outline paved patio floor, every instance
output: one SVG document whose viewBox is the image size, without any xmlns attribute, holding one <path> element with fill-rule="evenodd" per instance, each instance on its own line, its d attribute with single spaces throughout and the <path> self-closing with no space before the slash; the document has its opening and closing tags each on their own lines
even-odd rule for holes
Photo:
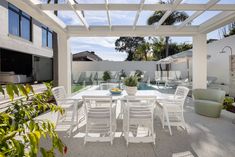
<svg viewBox="0 0 235 157">
<path fill-rule="evenodd" d="M 60 125 L 57 128 L 59 135 L 68 147 L 68 152 L 66 156 L 73 157 L 163 157 L 180 156 L 189 157 L 193 156 L 198 157 L 235 157 L 235 138 L 234 134 L 235 130 L 235 124 L 232 123 L 233 118 L 235 118 L 235 114 L 225 111 L 223 111 L 221 117 L 217 119 L 201 116 L 194 113 L 194 109 L 192 103 L 192 99 L 188 97 L 185 107 L 185 118 L 187 125 L 187 131 L 180 129 L 182 128 L 173 127 L 173 136 L 169 136 L 168 128 L 162 129 L 161 124 L 158 118 L 156 118 L 155 123 L 155 129 L 157 137 L 156 140 L 156 145 L 143 143 L 139 144 L 131 144 L 127 147 L 124 139 L 122 135 L 122 121 L 120 118 L 118 121 L 118 127 L 116 133 L 116 137 L 112 146 L 108 143 L 98 143 L 100 142 L 83 144 L 84 130 L 85 121 L 80 125 L 79 132 L 76 127 L 71 138 L 67 137 L 68 126 L 64 126 Z M 47 113 L 39 117 L 41 119 L 50 119 L 55 121 L 56 115 L 51 113 Z M 44 146 L 48 145 L 48 141 L 43 141 L 40 143 Z"/>
</svg>

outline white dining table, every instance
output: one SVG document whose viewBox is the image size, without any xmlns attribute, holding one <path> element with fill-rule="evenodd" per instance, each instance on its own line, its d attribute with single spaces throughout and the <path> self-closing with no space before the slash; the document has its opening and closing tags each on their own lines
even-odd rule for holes
<svg viewBox="0 0 235 157">
<path fill-rule="evenodd" d="M 82 97 L 85 96 L 112 96 L 113 100 L 119 100 L 125 97 L 126 95 L 127 97 L 127 94 L 125 90 L 120 94 L 111 94 L 109 90 L 87 90 L 80 92 L 70 97 L 70 99 L 82 100 Z M 158 99 L 158 97 L 162 97 L 162 94 L 159 92 L 155 90 L 138 90 L 135 96 L 156 96 Z"/>
</svg>

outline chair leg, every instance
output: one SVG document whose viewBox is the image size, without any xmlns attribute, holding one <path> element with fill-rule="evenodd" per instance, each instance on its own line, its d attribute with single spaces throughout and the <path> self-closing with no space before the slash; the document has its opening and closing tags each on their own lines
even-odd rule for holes
<svg viewBox="0 0 235 157">
<path fill-rule="evenodd" d="M 163 117 L 165 117 L 163 112 L 162 115 L 162 127 L 164 130 L 165 122 L 165 118 Z"/>
<path fill-rule="evenodd" d="M 182 116 L 181 119 L 182 125 L 184 130 L 186 130 L 186 125 L 183 113 L 181 116 Z"/>
<path fill-rule="evenodd" d="M 69 134 L 69 138 L 71 135 L 73 130 L 75 117 L 76 115 L 75 116 L 76 109 L 74 112 L 73 110 L 71 123 Z"/>
<path fill-rule="evenodd" d="M 58 111 L 57 114 L 56 127 L 58 125 L 60 117 L 60 113 Z"/>
<path fill-rule="evenodd" d="M 171 128 L 170 124 L 168 112 L 167 113 L 166 109 L 164 109 L 164 112 L 167 123 L 170 134 L 171 136 L 172 134 Z"/>
</svg>

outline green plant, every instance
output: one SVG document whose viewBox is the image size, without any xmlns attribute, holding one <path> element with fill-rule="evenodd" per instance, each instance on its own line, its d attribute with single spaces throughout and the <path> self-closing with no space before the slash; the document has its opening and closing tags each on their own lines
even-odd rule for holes
<svg viewBox="0 0 235 157">
<path fill-rule="evenodd" d="M 103 80 L 105 81 L 109 81 L 111 78 L 111 73 L 108 71 L 104 71 L 103 76 Z"/>
<path fill-rule="evenodd" d="M 120 71 L 119 78 L 121 81 L 121 78 L 125 78 L 126 76 L 126 74 L 124 70 L 123 69 Z"/>
<path fill-rule="evenodd" d="M 39 149 L 43 157 L 55 157 L 54 151 L 57 149 L 60 153 L 64 153 L 64 148 L 67 149 L 59 137 L 55 130 L 55 127 L 53 123 L 49 121 L 39 120 L 35 120 L 34 117 L 38 116 L 42 112 L 49 110 L 52 112 L 59 112 L 63 115 L 63 109 L 52 103 L 48 103 L 48 99 L 50 95 L 49 89 L 41 94 L 35 94 L 32 87 L 28 84 L 24 86 L 20 85 L 8 84 L 6 87 L 6 94 L 0 84 L 0 91 L 4 96 L 7 94 L 11 100 L 10 107 L 4 112 L 0 112 L 0 157 L 37 157 Z M 40 138 L 50 139 L 51 143 L 51 148 L 45 148 L 40 146 Z M 15 95 L 22 97 L 19 99 L 14 99 Z"/>
<path fill-rule="evenodd" d="M 225 97 L 223 105 L 223 109 L 227 109 L 225 110 L 232 108 L 233 107 L 232 103 L 234 103 L 234 98 L 232 97 Z"/>
<path fill-rule="evenodd" d="M 124 80 L 124 84 L 127 86 L 132 87 L 136 87 L 138 83 L 138 78 L 135 76 L 130 76 L 128 77 Z"/>
<path fill-rule="evenodd" d="M 140 70 L 136 70 L 135 73 L 136 78 L 137 76 L 139 83 L 142 79 L 141 77 L 143 74 L 144 73 Z"/>
</svg>

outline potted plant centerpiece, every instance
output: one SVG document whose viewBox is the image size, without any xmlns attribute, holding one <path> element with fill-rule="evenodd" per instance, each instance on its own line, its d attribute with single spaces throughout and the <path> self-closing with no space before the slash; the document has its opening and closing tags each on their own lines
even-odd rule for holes
<svg viewBox="0 0 235 157">
<path fill-rule="evenodd" d="M 131 76 L 127 77 L 124 81 L 125 87 L 125 89 L 128 95 L 135 95 L 137 91 L 138 79 L 138 77 L 136 76 Z"/>
</svg>

